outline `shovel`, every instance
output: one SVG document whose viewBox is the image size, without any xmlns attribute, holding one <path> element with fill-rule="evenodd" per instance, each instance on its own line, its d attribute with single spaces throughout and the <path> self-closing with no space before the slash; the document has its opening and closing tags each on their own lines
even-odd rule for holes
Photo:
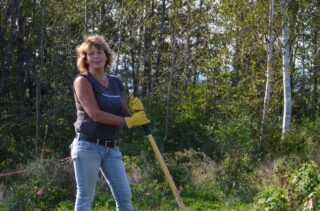
<svg viewBox="0 0 320 211">
<path fill-rule="evenodd" d="M 169 185 L 172 192 L 178 204 L 181 211 L 186 211 L 186 207 L 184 205 L 179 193 L 167 167 L 159 150 L 153 137 L 151 133 L 150 125 L 148 123 L 147 125 L 143 125 L 144 130 L 155 154 L 155 156 L 160 165 L 163 172 Z"/>
</svg>

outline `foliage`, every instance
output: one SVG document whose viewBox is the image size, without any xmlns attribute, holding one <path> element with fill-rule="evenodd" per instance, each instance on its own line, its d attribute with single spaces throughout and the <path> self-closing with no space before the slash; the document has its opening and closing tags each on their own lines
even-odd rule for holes
<svg viewBox="0 0 320 211">
<path fill-rule="evenodd" d="M 247 155 L 237 156 L 229 155 L 223 162 L 219 168 L 217 175 L 217 181 L 223 193 L 227 196 L 233 196 L 239 198 L 243 201 L 248 203 L 252 201 L 253 196 L 258 192 L 257 188 L 260 182 L 259 183 L 260 178 L 254 171 L 254 167 L 251 163 L 250 159 Z"/>
<path fill-rule="evenodd" d="M 264 189 L 262 193 L 261 191 L 256 197 L 256 202 L 255 206 L 256 210 L 260 210 L 279 211 L 283 211 L 288 210 L 288 199 L 287 192 L 285 189 L 279 188 L 275 188 L 271 187 L 271 188 Z"/>
<path fill-rule="evenodd" d="M 277 163 L 274 172 L 274 176 L 279 179 L 276 180 L 282 183 L 275 183 L 265 187 L 263 189 L 255 198 L 255 207 L 259 210 L 318 210 L 319 204 L 319 195 L 320 179 L 318 171 L 318 167 L 316 163 L 312 161 L 301 164 L 299 168 L 297 169 L 295 161 L 289 159 L 287 160 L 284 159 Z M 287 161 L 291 162 L 292 163 L 286 164 Z"/>
<path fill-rule="evenodd" d="M 307 162 L 309 163 L 304 163 L 299 169 L 299 170 L 294 173 L 290 181 L 289 180 L 288 193 L 288 199 L 290 206 L 295 207 L 299 209 L 300 208 L 307 202 L 309 198 L 313 198 L 314 202 L 314 203 L 317 207 L 319 203 L 320 202 L 315 200 L 319 198 L 319 193 L 315 192 L 318 187 L 320 184 L 320 177 L 318 171 L 318 167 L 316 163 L 314 162 Z"/>
<path fill-rule="evenodd" d="M 209 187 L 213 187 L 215 184 L 215 174 L 217 167 L 216 165 L 210 158 L 200 151 L 197 151 L 193 149 L 189 149 L 182 152 L 178 152 L 170 154 L 166 154 L 165 157 L 168 167 L 178 187 L 184 188 L 188 185 L 190 189 L 197 188 L 205 190 Z"/>
<path fill-rule="evenodd" d="M 71 201 L 65 200 L 61 202 L 60 202 L 57 207 L 56 210 L 59 211 L 73 210 L 74 208 L 74 201 Z"/>
<path fill-rule="evenodd" d="M 291 187 L 289 193 L 303 204 L 312 198 L 315 207 L 318 202 L 318 188 L 314 175 L 308 184 L 303 173 L 311 172 L 311 166 L 297 172 L 294 166 L 312 160 L 319 164 L 320 119 L 319 114 L 319 50 L 320 8 L 318 0 L 291 0 L 289 7 L 289 22 L 291 54 L 290 73 L 292 77 L 292 130 L 282 139 L 281 129 L 283 101 L 282 66 L 281 20 L 282 16 L 280 1 L 276 1 L 274 27 L 274 61 L 268 125 L 266 129 L 265 152 L 267 163 L 276 160 L 271 178 L 258 177 L 260 157 L 258 153 L 266 69 L 268 21 L 269 2 L 248 0 L 152 1 L 113 0 L 93 1 L 57 1 L 5 0 L 0 2 L 0 110 L 0 172 L 6 172 L 26 166 L 35 170 L 24 176 L 17 176 L 1 179 L 1 185 L 12 188 L 5 195 L 6 206 L 29 207 L 37 209 L 54 207 L 53 203 L 57 203 L 61 210 L 70 208 L 74 189 L 69 185 L 72 175 L 66 179 L 59 173 L 63 165 L 52 164 L 56 170 L 50 170 L 55 177 L 42 172 L 47 159 L 69 156 L 69 146 L 74 136 L 73 124 L 75 120 L 72 81 L 77 73 L 75 49 L 85 34 L 103 34 L 117 55 L 117 63 L 107 72 L 121 77 L 126 89 L 140 92 L 147 113 L 151 120 L 152 132 L 177 184 L 196 192 L 186 196 L 195 209 L 219 209 L 228 205 L 229 198 L 236 198 L 235 206 L 252 201 L 259 187 L 261 178 L 275 180 L 266 182 L 279 188 L 267 188 L 264 197 L 279 195 L 281 200 L 272 202 L 282 207 L 283 194 Z M 123 130 L 121 134 L 124 141 L 122 148 L 131 183 L 138 186 L 133 188 L 143 203 L 134 202 L 142 211 L 149 203 L 164 209 L 174 210 L 172 199 L 166 195 L 164 177 L 154 158 L 154 154 L 141 129 Z M 96 202 L 98 207 L 114 208 L 109 193 L 99 193 Z M 209 193 L 226 202 L 209 205 L 209 200 L 196 197 Z M 33 194 L 42 188 L 49 194 L 38 198 Z M 299 189 L 307 184 L 311 185 L 307 193 Z M 145 194 L 144 190 L 153 192 L 152 196 Z M 65 195 L 69 201 L 61 201 Z M 290 181 L 298 175 L 300 179 Z"/>
<path fill-rule="evenodd" d="M 73 200 L 75 193 L 75 184 L 73 172 L 70 163 L 58 163 L 53 157 L 52 159 L 40 160 L 33 162 L 26 166 L 27 172 L 23 175 L 18 177 L 5 194 L 7 199 L 4 202 L 3 209 L 10 210 L 33 210 L 37 209 L 48 210 L 56 208 L 57 204 L 68 199 Z"/>
<path fill-rule="evenodd" d="M 278 186 L 283 188 L 287 188 L 291 179 L 292 176 L 295 170 L 297 170 L 297 169 L 300 164 L 300 162 L 297 157 L 291 156 L 286 156 L 283 158 L 277 159 L 274 164 L 273 171 L 274 183 Z"/>
</svg>

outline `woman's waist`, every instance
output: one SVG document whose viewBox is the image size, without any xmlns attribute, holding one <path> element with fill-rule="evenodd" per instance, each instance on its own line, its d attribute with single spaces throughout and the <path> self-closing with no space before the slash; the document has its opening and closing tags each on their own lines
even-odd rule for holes
<svg viewBox="0 0 320 211">
<path fill-rule="evenodd" d="M 118 134 L 120 127 L 111 125 L 101 124 L 95 122 L 81 121 L 83 122 L 76 121 L 74 125 L 77 133 L 81 133 L 91 138 L 96 139 L 106 139 L 111 140 L 116 139 L 118 138 Z"/>
</svg>

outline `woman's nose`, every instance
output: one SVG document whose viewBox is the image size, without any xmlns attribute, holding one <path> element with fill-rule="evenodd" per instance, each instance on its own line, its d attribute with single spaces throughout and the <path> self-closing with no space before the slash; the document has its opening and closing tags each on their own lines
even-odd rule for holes
<svg viewBox="0 0 320 211">
<path fill-rule="evenodd" d="M 98 53 L 94 53 L 93 56 L 94 58 L 99 57 L 99 54 Z"/>
</svg>

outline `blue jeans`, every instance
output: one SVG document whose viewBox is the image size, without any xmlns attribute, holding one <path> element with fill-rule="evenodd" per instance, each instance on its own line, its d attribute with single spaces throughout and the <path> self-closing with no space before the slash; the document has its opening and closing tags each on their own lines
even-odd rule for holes
<svg viewBox="0 0 320 211">
<path fill-rule="evenodd" d="M 116 203 L 117 211 L 129 211 L 133 210 L 131 199 L 132 195 L 122 159 L 122 155 L 118 147 L 111 148 L 75 138 L 71 146 L 71 157 L 73 161 L 75 175 L 77 186 L 77 192 L 75 206 L 75 211 L 89 211 L 94 197 L 99 168 L 105 178 L 111 190 Z"/>
</svg>

